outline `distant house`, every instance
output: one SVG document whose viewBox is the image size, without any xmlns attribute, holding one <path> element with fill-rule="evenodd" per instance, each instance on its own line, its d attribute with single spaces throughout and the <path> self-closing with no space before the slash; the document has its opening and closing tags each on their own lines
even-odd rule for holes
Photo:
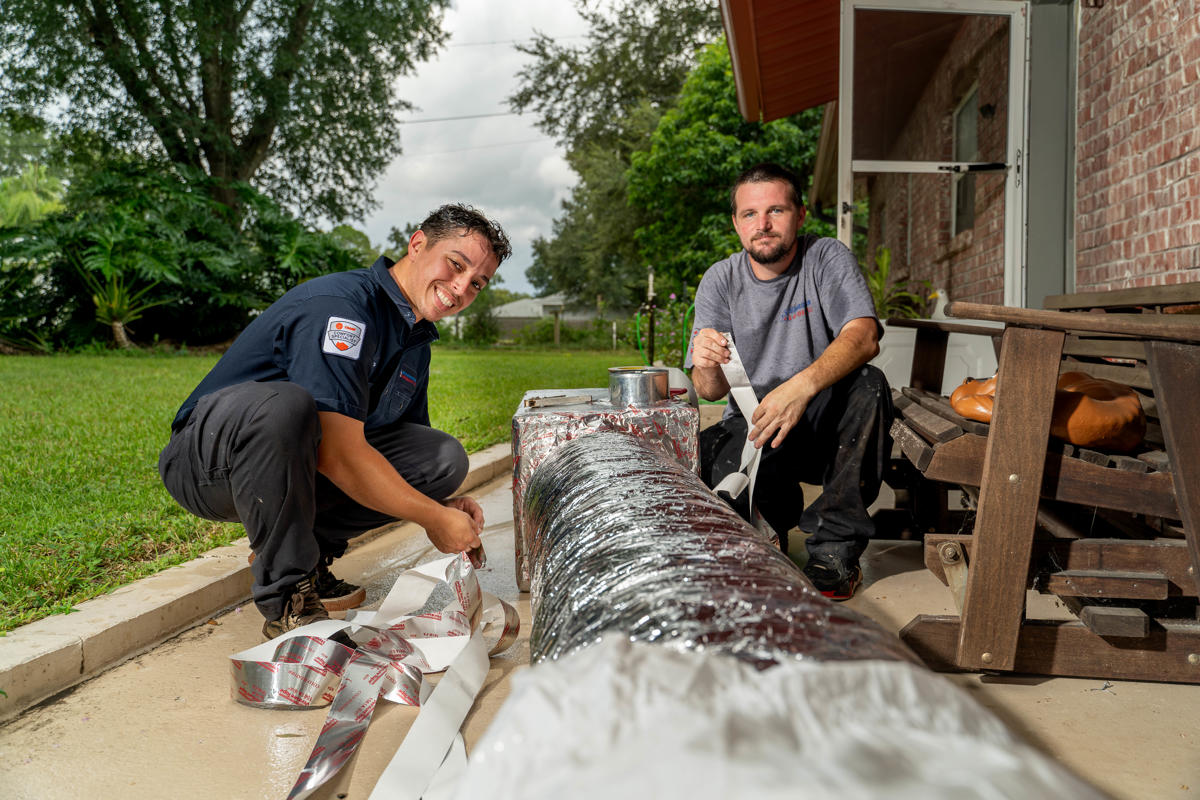
<svg viewBox="0 0 1200 800">
<path fill-rule="evenodd" d="M 721 0 L 741 111 L 747 119 L 767 121 L 824 104 L 825 117 L 809 201 L 810 210 L 837 223 L 840 239 L 849 244 L 853 227 L 867 236 L 869 254 L 887 246 L 894 276 L 928 280 L 955 299 L 1036 307 L 1050 294 L 1193 281 L 1200 266 L 1200 144 L 1196 131 L 1200 84 L 1200 22 L 1189 5 L 1105 0 L 823 0 L 790 4 L 767 0 Z"/>
<path fill-rule="evenodd" d="M 509 338 L 517 330 L 543 319 L 553 319 L 557 313 L 560 325 L 578 328 L 588 328 L 599 315 L 594 309 L 568 308 L 568 303 L 565 293 L 559 292 L 541 297 L 520 299 L 495 307 L 492 312 L 499 324 L 501 338 Z M 458 315 L 446 318 L 447 322 L 455 331 Z"/>
</svg>

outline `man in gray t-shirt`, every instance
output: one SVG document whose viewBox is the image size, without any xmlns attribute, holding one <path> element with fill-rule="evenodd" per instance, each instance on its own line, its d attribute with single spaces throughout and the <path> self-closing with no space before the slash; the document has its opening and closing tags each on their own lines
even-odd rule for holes
<svg viewBox="0 0 1200 800">
<path fill-rule="evenodd" d="M 731 389 L 721 368 L 731 357 L 723 331 L 731 334 L 759 403 L 749 423 L 732 401 L 721 422 L 701 433 L 702 478 L 712 487 L 738 468 L 747 435 L 763 451 L 754 494 L 755 505 L 787 549 L 787 531 L 797 524 L 809 535 L 806 575 L 822 593 L 837 600 L 851 597 L 862 577 L 857 561 L 875 528 L 865 508 L 876 498 L 891 447 L 890 430 L 892 415 L 890 392 L 882 372 L 866 363 L 879 352 L 880 327 L 868 289 L 853 254 L 835 239 L 798 235 L 805 216 L 796 175 L 775 164 L 760 164 L 740 175 L 731 192 L 734 226 L 745 249 L 710 267 L 697 289 L 695 321 L 688 361 L 696 389 L 703 398 L 716 401 Z M 799 482 L 822 484 L 822 495 L 805 510 Z M 744 492 L 733 504 L 748 520 L 751 512 Z"/>
</svg>

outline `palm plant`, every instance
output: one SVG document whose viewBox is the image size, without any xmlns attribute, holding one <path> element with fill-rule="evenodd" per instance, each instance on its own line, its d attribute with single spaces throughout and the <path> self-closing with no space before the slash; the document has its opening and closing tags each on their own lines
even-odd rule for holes
<svg viewBox="0 0 1200 800">
<path fill-rule="evenodd" d="M 127 284 L 125 274 L 127 266 L 120 263 L 124 254 L 128 260 L 137 261 L 149 260 L 146 253 L 136 249 L 122 254 L 123 245 L 130 243 L 123 224 L 116 226 L 107 225 L 92 231 L 94 243 L 83 251 L 82 264 L 75 260 L 76 269 L 86 285 L 96 307 L 96 321 L 110 328 L 115 344 L 124 350 L 133 347 L 128 335 L 128 324 L 140 318 L 147 309 L 166 303 L 166 298 L 149 301 L 142 299 L 160 283 L 156 280 L 138 288 Z"/>
</svg>

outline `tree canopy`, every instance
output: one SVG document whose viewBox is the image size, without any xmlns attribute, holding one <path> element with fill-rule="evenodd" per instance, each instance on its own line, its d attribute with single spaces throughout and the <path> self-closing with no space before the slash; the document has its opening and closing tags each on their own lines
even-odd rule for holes
<svg viewBox="0 0 1200 800">
<path fill-rule="evenodd" d="M 394 82 L 445 40 L 439 21 L 448 0 L 75 0 L 5 0 L 0 31 L 0 105 L 28 112 L 61 107 L 56 125 L 62 132 L 88 130 L 141 155 L 164 155 L 176 165 L 210 175 L 216 198 L 229 207 L 239 204 L 236 182 L 249 182 L 287 205 L 337 220 L 360 215 L 372 205 L 371 184 L 400 148 L 394 117 L 412 105 L 395 94 Z"/>
<path fill-rule="evenodd" d="M 821 109 L 811 109 L 793 117 L 766 123 L 748 122 L 739 114 L 729 52 L 723 39 L 706 48 L 697 65 L 687 79 L 674 106 L 663 115 L 646 148 L 633 153 L 627 176 L 629 202 L 643 213 L 646 221 L 635 233 L 641 260 L 655 266 L 656 274 L 695 286 L 703 272 L 713 263 L 742 248 L 732 226 L 728 192 L 737 175 L 759 162 L 770 161 L 786 165 L 807 182 L 812 170 L 820 128 Z M 806 229 L 833 236 L 833 228 L 810 217 L 805 222 Z"/>
<path fill-rule="evenodd" d="M 576 0 L 577 9 L 590 26 L 588 43 L 582 47 L 565 46 L 542 34 L 522 50 L 535 58 L 532 65 L 518 74 L 522 85 L 508 101 L 514 110 L 537 113 L 539 127 L 566 145 L 568 162 L 579 177 L 550 236 L 534 241 L 534 262 L 526 276 L 539 291 L 564 291 L 580 304 L 626 309 L 640 301 L 646 273 L 632 234 L 645 222 L 642 213 L 627 204 L 626 174 L 632 152 L 649 146 L 649 138 L 664 110 L 672 104 L 701 47 L 718 35 L 722 25 L 717 3 L 682 0 L 618 0 L 603 6 L 591 0 Z"/>
<path fill-rule="evenodd" d="M 515 111 L 537 113 L 541 129 L 574 149 L 588 144 L 620 138 L 624 120 L 640 105 L 665 106 L 672 102 L 695 59 L 695 53 L 721 31 L 721 20 L 717 3 L 691 0 L 616 0 L 603 6 L 593 0 L 576 0 L 577 11 L 590 27 L 587 45 L 580 47 L 565 46 L 544 34 L 537 34 L 532 43 L 517 48 L 535 58 L 531 65 L 519 73 L 520 88 L 508 101 Z"/>
</svg>

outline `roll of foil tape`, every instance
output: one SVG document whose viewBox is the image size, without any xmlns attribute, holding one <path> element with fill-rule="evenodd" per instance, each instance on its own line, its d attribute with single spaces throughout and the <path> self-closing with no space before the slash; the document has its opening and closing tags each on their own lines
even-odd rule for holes
<svg viewBox="0 0 1200 800">
<path fill-rule="evenodd" d="M 470 706 L 461 690 L 440 703 L 423 678 L 424 674 L 449 670 L 441 682 L 450 685 L 457 668 L 474 675 L 475 692 L 487 671 L 487 656 L 508 648 L 518 636 L 519 616 L 512 606 L 482 590 L 466 553 L 421 565 L 401 575 L 376 611 L 357 612 L 346 620 L 327 620 L 307 625 L 231 656 L 231 694 L 236 701 L 259 708 L 292 709 L 329 705 L 326 721 L 306 764 L 288 796 L 290 800 L 308 797 L 338 772 L 353 755 L 365 733 L 379 699 L 423 708 L 412 729 L 416 730 L 428 712 L 445 717 L 435 727 L 455 732 Z M 428 767 L 427 773 L 419 775 L 409 768 L 405 787 L 419 797 L 451 745 L 451 741 L 414 741 L 410 735 L 395 756 L 405 764 L 415 762 Z M 426 610 L 436 588 L 446 584 L 450 600 L 439 610 Z M 500 632 L 489 650 L 482 641 L 486 629 Z M 385 788 L 390 797 L 408 796 L 395 785 Z M 389 767 L 380 783 L 395 771 Z"/>
<path fill-rule="evenodd" d="M 920 662 L 896 637 L 865 617 L 830 601 L 815 590 L 795 565 L 720 500 L 691 471 L 634 436 L 618 433 L 595 433 L 559 445 L 533 473 L 523 500 L 531 568 L 531 651 L 534 661 L 554 659 L 596 642 L 605 633 L 618 632 L 634 641 L 659 642 L 676 648 L 723 652 L 763 668 L 788 661 L 878 659 Z"/>
</svg>

